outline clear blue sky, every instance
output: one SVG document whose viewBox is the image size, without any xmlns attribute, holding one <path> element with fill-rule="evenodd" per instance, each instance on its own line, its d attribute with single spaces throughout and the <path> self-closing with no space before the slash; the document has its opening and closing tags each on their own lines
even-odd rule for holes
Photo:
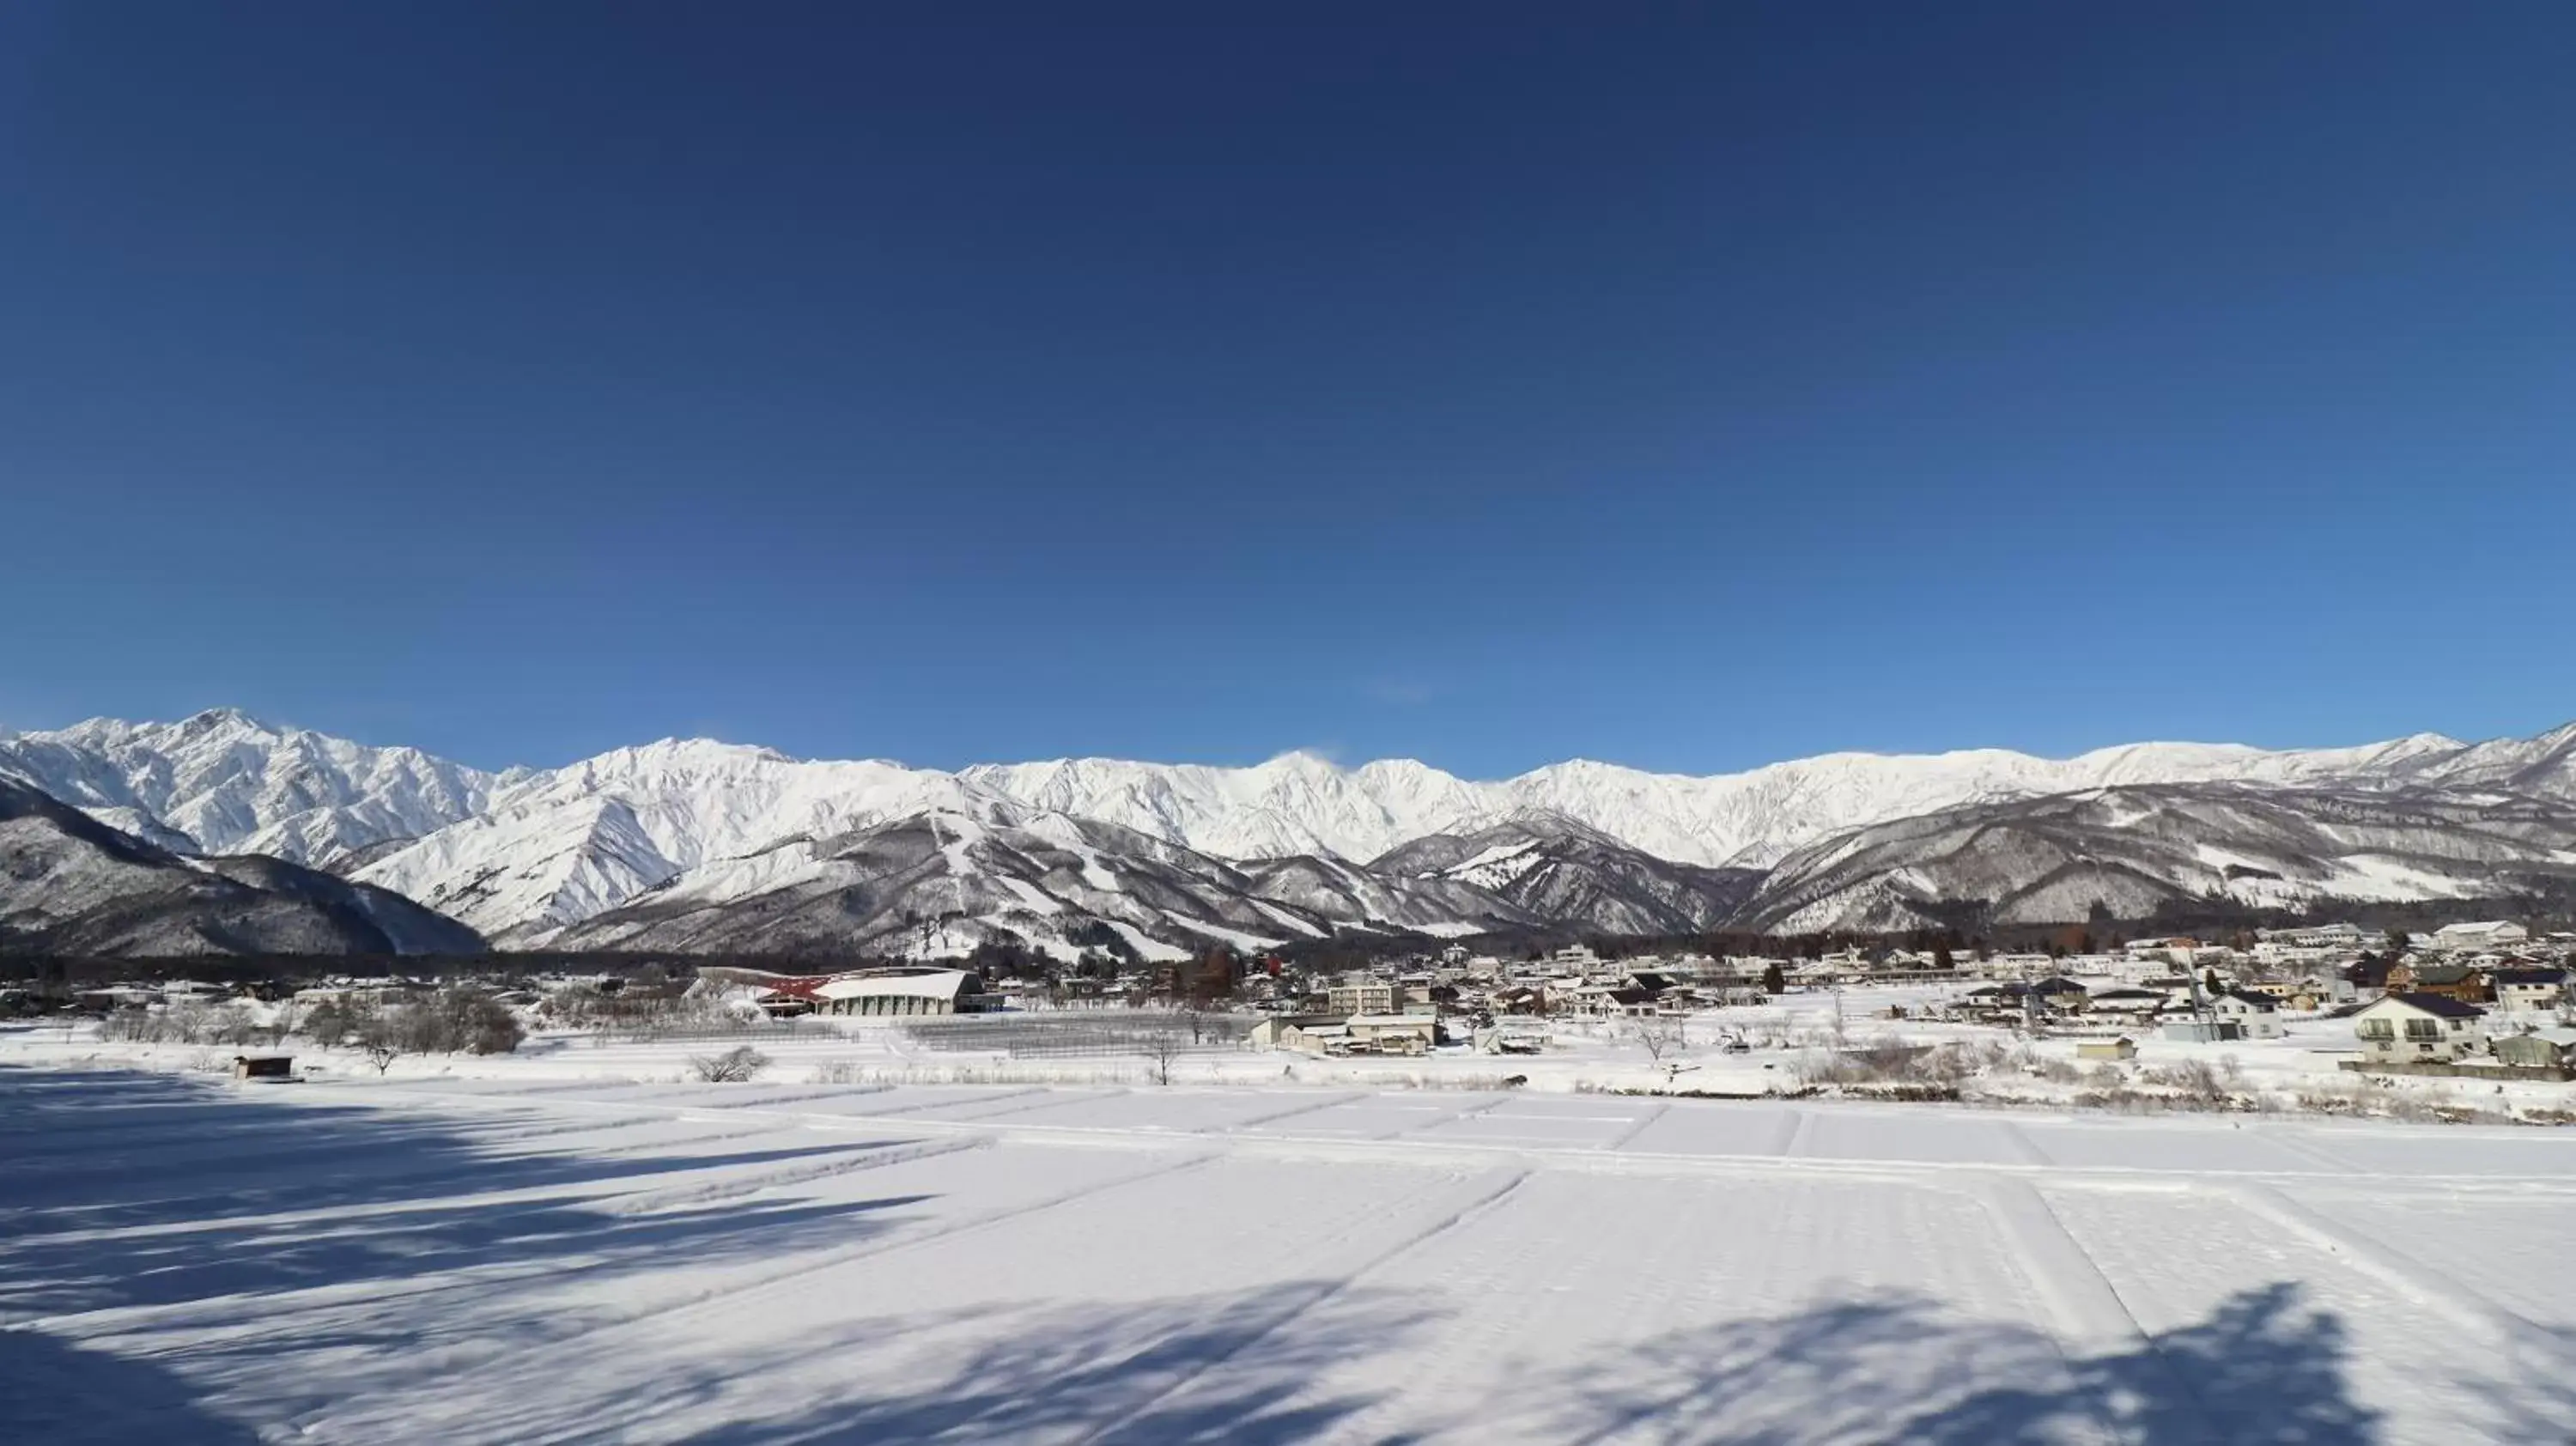
<svg viewBox="0 0 2576 1446">
<path fill-rule="evenodd" d="M 2532 733 L 2576 714 L 2576 4 L 1442 6 L 72 3 L 0 11 L 0 725 L 179 714 L 212 704 L 498 766 L 685 733 L 934 765 L 1079 753 L 1244 763 L 1298 745 L 1497 776 L 1570 755 L 1703 772 L 1836 748 L 2086 747 L 2153 736 L 2333 744 L 2409 732 Z"/>
</svg>

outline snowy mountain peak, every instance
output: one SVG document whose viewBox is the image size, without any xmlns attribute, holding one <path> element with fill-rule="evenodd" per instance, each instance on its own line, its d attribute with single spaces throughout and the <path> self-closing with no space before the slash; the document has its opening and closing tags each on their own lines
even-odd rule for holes
<svg viewBox="0 0 2576 1446">
<path fill-rule="evenodd" d="M 301 730 L 278 730 L 237 710 L 214 709 L 171 724 L 96 719 L 56 732 L 0 736 L 0 768 L 122 830 L 174 847 L 340 865 L 416 898 L 477 898 L 471 921 L 488 930 L 567 925 L 720 861 L 759 858 L 798 839 L 821 844 L 911 818 L 919 831 L 1016 830 L 1029 841 L 1105 828 L 1236 865 L 1314 858 L 1319 880 L 1347 861 L 1376 860 L 1418 839 L 1470 836 L 1511 823 L 1593 853 L 1613 845 L 1679 866 L 1766 869 L 1792 851 L 1851 830 L 1962 806 L 2130 786 L 2217 783 L 2380 790 L 2446 786 L 2576 802 L 2576 724 L 2537 738 L 2462 744 L 2431 733 L 2354 748 L 2270 751 L 2238 745 L 2142 742 L 2055 760 L 1990 748 L 1931 755 L 1832 754 L 1709 777 L 1650 772 L 1582 758 L 1494 782 L 1465 780 L 1414 759 L 1385 759 L 1347 768 L 1305 749 L 1240 768 L 1082 757 L 941 771 L 877 760 L 800 760 L 771 748 L 679 737 L 606 752 L 560 768 L 488 774 L 405 748 L 372 747 Z"/>
</svg>

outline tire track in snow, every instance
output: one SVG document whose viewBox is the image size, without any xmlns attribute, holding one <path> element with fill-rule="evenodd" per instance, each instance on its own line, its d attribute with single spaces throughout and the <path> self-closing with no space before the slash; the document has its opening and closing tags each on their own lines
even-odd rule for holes
<svg viewBox="0 0 2576 1446">
<path fill-rule="evenodd" d="M 2027 1177 L 1989 1173 L 1968 1183 L 1967 1193 L 1985 1208 L 2004 1240 L 2008 1254 L 2051 1319 L 2052 1335 L 2064 1355 L 2131 1353 L 2155 1363 L 2161 1400 L 2185 1403 L 2198 1401 L 2191 1384 L 2159 1350 L 2154 1337 L 2142 1327 L 2107 1275 Z M 2222 1436 L 2196 1415 L 2192 1423 L 2196 1439 L 2217 1440 Z M 2105 1441 L 2122 1439 L 2114 1422 L 2097 1414 L 2095 1420 Z"/>
<path fill-rule="evenodd" d="M 898 1105 L 867 1111 L 863 1117 L 891 1117 L 923 1113 L 932 1110 L 1003 1100 L 1053 1092 L 1046 1086 L 1031 1086 L 1022 1088 L 1001 1090 L 991 1094 L 962 1099 L 938 1099 L 903 1105 Z M 890 1086 L 886 1090 L 869 1092 L 893 1092 Z"/>
<path fill-rule="evenodd" d="M 1498 1182 L 1490 1174 L 1474 1183 L 1474 1197 L 1335 1278 L 1286 1295 L 1271 1318 L 1232 1343 L 1226 1350 L 1197 1364 L 1176 1381 L 1106 1425 L 1077 1439 L 1085 1446 L 1114 1439 L 1237 1358 L 1275 1335 L 1278 1331 L 1360 1283 L 1367 1276 L 1442 1235 L 1503 1205 L 1534 1172 L 1528 1167 L 1503 1172 Z M 1151 1352 L 1155 1343 L 1148 1343 L 1137 1354 Z M 1155 1440 L 1149 1430 L 1139 1441 Z"/>
<path fill-rule="evenodd" d="M 1476 1119 L 1497 1109 L 1515 1097 L 1504 1093 L 1476 1104 L 1448 1112 L 1439 1119 L 1423 1123 L 1399 1124 L 1388 1130 L 1358 1137 L 1370 1141 L 1387 1141 Z"/>
<path fill-rule="evenodd" d="M 1797 1159 L 1807 1157 L 1815 1112 L 1801 1108 L 1792 1107 L 1788 1112 L 1788 1121 L 1775 1152 L 1782 1159 Z"/>
<path fill-rule="evenodd" d="M 595 1317 L 577 1328 L 530 1345 L 522 1342 L 464 1344 L 435 1353 L 435 1359 L 399 1389 L 402 1400 L 430 1394 L 502 1357 L 524 1358 L 599 1347 L 640 1329 L 659 1328 L 708 1310 L 732 1305 L 784 1287 L 810 1288 L 819 1274 L 868 1259 L 960 1238 L 1103 1193 L 1167 1178 L 1212 1164 L 1224 1155 L 1212 1152 L 1090 1184 L 890 1240 L 873 1240 L 838 1249 L 798 1255 L 793 1262 L 763 1273 L 750 1273 L 678 1298 Z M 301 1432 L 330 1440 L 336 1428 L 327 1417 L 294 1422 Z M 367 1440 L 366 1421 L 350 1422 L 351 1440 Z M 351 1403 L 342 1401 L 333 1408 L 344 1411 Z"/>
<path fill-rule="evenodd" d="M 2007 1145 L 2020 1157 L 2022 1163 L 2042 1167 L 2053 1167 L 2058 1163 L 2019 1123 L 2009 1120 L 1998 1121 L 2002 1128 Z"/>
<path fill-rule="evenodd" d="M 2423 1309 L 2441 1315 L 2502 1347 L 2535 1350 L 2564 1362 L 2569 1352 L 2558 1333 L 2486 1297 L 2464 1294 L 2460 1287 L 2421 1261 L 2290 1197 L 2276 1186 L 2258 1182 L 2231 1182 L 2215 1187 L 2234 1204 L 2300 1242 L 2348 1264 Z"/>
<path fill-rule="evenodd" d="M 948 1154 L 993 1147 L 998 1142 L 991 1137 L 956 1137 L 878 1147 L 817 1151 L 823 1158 L 759 1170 L 746 1175 L 735 1175 L 694 1186 L 674 1186 L 611 1197 L 602 1205 L 607 1214 L 639 1215 L 680 1206 L 704 1205 L 743 1198 L 770 1190 Z"/>
<path fill-rule="evenodd" d="M 1278 1121 L 1327 1109 L 1367 1097 L 1359 1092 L 1338 1092 L 1322 1100 L 1305 1102 L 1290 1108 L 1233 1122 L 1197 1133 L 1229 1134 L 1269 1125 Z"/>
<path fill-rule="evenodd" d="M 1673 1106 L 1673 1101 L 1665 1100 L 1656 1103 L 1655 1107 L 1643 1115 L 1628 1127 L 1622 1130 L 1613 1139 L 1595 1148 L 1611 1152 L 1618 1151 L 1669 1112 Z"/>
</svg>

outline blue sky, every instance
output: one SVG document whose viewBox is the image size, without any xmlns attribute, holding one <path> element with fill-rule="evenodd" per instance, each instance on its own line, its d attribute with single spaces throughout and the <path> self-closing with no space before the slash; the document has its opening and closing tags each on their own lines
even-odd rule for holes
<svg viewBox="0 0 2576 1446">
<path fill-rule="evenodd" d="M 484 764 L 549 763 L 674 733 L 938 765 L 1079 753 L 1246 763 L 1295 746 L 1498 776 L 1571 755 L 1706 772 L 1832 749 L 2079 748 L 2159 736 L 2323 745 L 2413 732 L 2530 733 L 2575 716 L 2576 8 L 2560 4 L 1527 6 L 433 5 L 63 3 L 0 13 L 0 726 L 221 705 Z"/>
</svg>

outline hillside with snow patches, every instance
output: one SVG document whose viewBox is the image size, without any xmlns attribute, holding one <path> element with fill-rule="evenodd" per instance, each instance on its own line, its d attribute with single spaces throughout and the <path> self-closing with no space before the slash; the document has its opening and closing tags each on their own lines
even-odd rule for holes
<svg viewBox="0 0 2576 1446">
<path fill-rule="evenodd" d="M 101 823 L 24 783 L 0 777 L 0 951 L 96 955 L 367 954 L 471 952 L 483 944 L 468 928 L 396 894 L 264 855 L 182 856 Z"/>
<path fill-rule="evenodd" d="M 946 918 L 959 939 L 911 937 L 934 951 L 970 938 L 1015 938 L 1063 951 L 1107 928 L 1146 953 L 1218 941 L 1267 944 L 1353 927 L 1403 927 L 1437 933 L 1541 922 L 1646 934 L 1753 921 L 1781 928 L 1913 920 L 1966 900 L 2012 920 L 2074 910 L 2081 885 L 2042 880 L 2021 862 L 2117 853 L 2084 830 L 2121 828 L 2106 811 L 2061 810 L 2048 846 L 1976 822 L 2035 800 L 2173 785 L 2279 796 L 2268 807 L 2296 813 L 2339 793 L 2576 804 L 2576 724 L 2533 739 L 2467 744 L 2429 734 L 2355 748 L 2273 751 L 2230 745 L 2142 743 L 2054 761 L 1996 749 L 1908 757 L 1837 753 L 1721 776 L 1666 775 L 1577 760 L 1496 782 L 1468 781 L 1408 759 L 1344 768 L 1302 752 L 1241 768 L 1086 759 L 931 770 L 880 760 L 806 760 L 755 747 L 687 739 L 619 749 L 560 768 L 483 772 L 405 748 L 374 748 L 217 709 L 171 724 L 95 720 L 52 732 L 0 734 L 0 773 L 172 854 L 262 854 L 323 868 L 425 904 L 502 943 L 713 949 L 891 947 L 907 917 Z M 2411 847 L 2459 859 L 2449 871 L 2299 853 L 2266 901 L 2364 897 L 2420 886 L 2428 897 L 2490 896 L 2504 862 L 2456 810 L 2423 819 Z M 2181 894 L 2265 894 L 2163 851 L 2132 866 L 2100 901 L 2117 910 Z M 1921 859 L 1918 838 L 1945 840 L 1940 869 Z M 1815 852 L 1903 823 L 1842 854 Z M 2225 821 L 2190 815 L 2177 827 L 2224 830 Z M 2328 828 L 2297 847 L 2340 847 Z"/>
<path fill-rule="evenodd" d="M 2240 784 L 2204 783 L 2125 786 L 1958 807 L 1850 831 L 1793 853 L 1765 878 L 1734 922 L 1777 933 L 1898 931 L 1927 926 L 1993 927 L 2081 921 L 2098 908 L 2119 919 L 2147 918 L 2168 905 L 2216 900 L 2254 908 L 2300 908 L 2335 901 L 2524 900 L 2562 911 L 2576 903 L 2576 803 L 2478 788 L 2256 788 Z"/>
</svg>

